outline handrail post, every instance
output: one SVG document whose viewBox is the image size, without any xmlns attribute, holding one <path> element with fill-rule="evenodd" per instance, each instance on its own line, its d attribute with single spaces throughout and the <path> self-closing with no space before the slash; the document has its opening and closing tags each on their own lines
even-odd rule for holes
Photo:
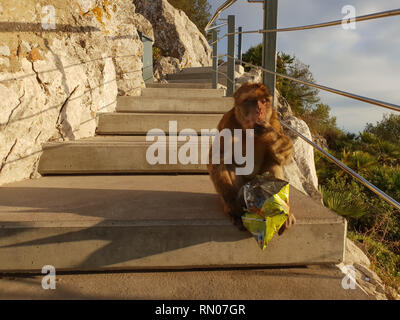
<svg viewBox="0 0 400 320">
<path fill-rule="evenodd" d="M 218 34 L 217 29 L 214 29 L 212 32 L 213 51 L 212 52 L 213 56 L 212 63 L 213 74 L 212 79 L 212 87 L 213 89 L 217 89 L 218 85 L 218 45 L 217 38 Z"/>
<path fill-rule="evenodd" d="M 235 16 L 233 15 L 228 15 L 228 34 L 229 32 L 228 39 L 228 55 L 227 62 L 228 60 L 227 67 L 227 89 L 226 96 L 233 96 L 235 78 L 234 80 L 235 66 L 235 60 L 234 56 L 235 46 Z"/>
<path fill-rule="evenodd" d="M 238 52 L 237 56 L 238 60 L 242 60 L 242 32 L 241 34 L 242 30 L 242 27 L 239 27 L 238 30 L 239 34 L 238 35 Z"/>
<path fill-rule="evenodd" d="M 263 33 L 263 68 L 276 72 L 276 46 L 277 36 L 276 32 L 269 32 L 267 33 Z M 264 0 L 264 22 L 263 27 L 266 31 L 266 29 L 277 29 L 278 2 L 278 0 Z M 271 92 L 272 98 L 272 105 L 274 102 L 274 97 L 276 82 L 276 75 L 263 72 L 263 84 L 267 86 Z"/>
</svg>

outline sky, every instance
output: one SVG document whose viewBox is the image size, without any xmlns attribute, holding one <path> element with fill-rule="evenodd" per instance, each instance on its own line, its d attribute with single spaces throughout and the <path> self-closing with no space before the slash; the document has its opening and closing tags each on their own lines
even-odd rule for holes
<svg viewBox="0 0 400 320">
<path fill-rule="evenodd" d="M 309 66 L 316 83 L 333 88 L 400 105 L 400 16 L 379 19 L 361 22 L 356 22 L 356 30 L 344 30 L 341 25 L 319 29 L 278 33 L 277 50 L 294 55 L 301 61 Z M 299 1 L 287 0 L 279 0 L 278 19 L 278 28 L 298 26 L 343 19 L 342 8 L 347 5 L 355 6 L 357 16 L 400 8 L 400 0 L 303 0 Z M 327 92 L 320 91 L 321 102 L 328 104 L 331 108 L 331 114 L 337 117 L 337 123 L 339 128 L 356 134 L 364 129 L 366 123 L 375 123 L 382 120 L 384 114 L 397 112 L 368 104 Z M 238 0 L 233 5 L 221 14 L 219 18 L 225 18 L 229 15 L 236 15 L 236 27 L 243 26 L 243 31 L 262 29 L 263 21 L 263 4 L 249 3 L 245 0 Z M 243 53 L 252 46 L 259 44 L 262 40 L 262 34 L 243 34 Z M 212 14 L 227 0 L 210 0 Z M 226 38 L 220 41 L 219 54 L 226 53 Z M 222 27 L 220 37 L 226 32 L 226 27 Z"/>
</svg>

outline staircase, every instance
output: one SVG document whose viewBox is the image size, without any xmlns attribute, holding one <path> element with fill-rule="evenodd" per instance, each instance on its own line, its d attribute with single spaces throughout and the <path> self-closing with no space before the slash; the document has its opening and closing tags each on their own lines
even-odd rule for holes
<svg viewBox="0 0 400 320">
<path fill-rule="evenodd" d="M 150 165 L 146 160 L 146 151 L 153 142 L 146 141 L 146 133 L 155 127 L 169 132 L 169 121 L 177 121 L 177 131 L 190 127 L 200 134 L 200 129 L 215 128 L 223 113 L 233 106 L 233 98 L 225 97 L 222 89 L 211 89 L 209 68 L 188 68 L 178 74 L 168 76 L 170 83 L 148 85 L 139 97 L 119 97 L 116 113 L 100 113 L 95 137 L 74 141 L 45 143 L 38 171 L 45 177 L 5 185 L 1 188 L 0 205 L 0 271 L 40 271 L 44 265 L 53 265 L 59 270 L 159 269 L 260 266 L 285 266 L 340 263 L 343 259 L 346 230 L 345 220 L 292 187 L 290 193 L 291 209 L 297 219 L 297 225 L 282 236 L 274 238 L 265 251 L 261 251 L 249 233 L 237 230 L 222 212 L 222 207 L 203 164 L 162 164 Z"/>
</svg>

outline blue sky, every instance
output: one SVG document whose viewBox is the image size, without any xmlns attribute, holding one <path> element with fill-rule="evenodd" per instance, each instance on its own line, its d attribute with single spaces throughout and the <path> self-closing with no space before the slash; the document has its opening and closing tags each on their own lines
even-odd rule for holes
<svg viewBox="0 0 400 320">
<path fill-rule="evenodd" d="M 310 65 L 310 69 L 316 82 L 323 85 L 400 105 L 400 16 L 356 23 L 356 30 L 345 30 L 340 26 L 304 31 L 278 33 L 278 50 L 294 55 L 305 64 Z M 342 6 L 351 5 L 355 7 L 357 16 L 376 12 L 400 8 L 400 0 L 328 0 L 303 0 L 299 1 L 285 0 L 279 0 L 278 27 L 284 27 L 304 25 L 333 20 L 342 19 Z M 382 119 L 382 115 L 392 111 L 360 102 L 351 99 L 320 91 L 321 101 L 331 106 L 333 115 L 337 117 L 338 126 L 347 131 L 357 133 L 363 129 L 366 123 L 374 123 Z M 242 26 L 244 30 L 253 30 L 262 29 L 263 13 L 262 4 L 249 3 L 245 0 L 238 0 L 235 4 L 221 14 L 220 18 L 225 18 L 230 14 L 235 15 L 237 27 Z M 263 36 L 259 34 L 243 35 L 243 51 L 261 42 Z M 209 0 L 213 13 L 226 0 Z M 226 52 L 226 37 L 220 44 L 219 55 Z M 221 31 L 220 36 L 226 32 L 226 26 Z"/>
</svg>

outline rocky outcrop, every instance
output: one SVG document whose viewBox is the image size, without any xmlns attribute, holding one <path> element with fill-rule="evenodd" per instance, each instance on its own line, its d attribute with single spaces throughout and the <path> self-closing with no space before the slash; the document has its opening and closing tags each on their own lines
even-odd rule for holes
<svg viewBox="0 0 400 320">
<path fill-rule="evenodd" d="M 320 201 L 321 197 L 318 188 L 318 179 L 315 166 L 314 157 L 314 148 L 290 130 L 285 128 L 284 129 L 285 133 L 292 139 L 294 148 L 293 157 L 293 161 L 288 165 L 284 166 L 284 172 L 287 180 L 298 189 L 309 195 L 313 198 Z M 280 119 L 284 121 L 288 125 L 310 140 L 312 140 L 311 133 L 306 123 L 302 120 L 293 116 L 291 109 L 285 98 L 281 96 L 277 89 L 275 92 L 275 104 Z"/>
<path fill-rule="evenodd" d="M 42 143 L 52 140 L 72 140 L 94 135 L 96 124 L 96 113 L 114 111 L 117 94 L 137 95 L 144 84 L 141 71 L 142 65 L 142 44 L 138 35 L 138 30 L 151 35 L 151 25 L 144 17 L 137 13 L 131 0 L 25 0 L 1 2 L 0 15 L 0 26 L 0 184 L 24 179 L 35 176 Z"/>
<path fill-rule="evenodd" d="M 346 239 L 345 254 L 344 262 L 336 266 L 348 277 L 354 279 L 354 285 L 367 294 L 374 297 L 378 300 L 382 300 L 393 299 L 400 300 L 400 296 L 395 289 L 385 286 L 384 284 L 377 274 L 372 270 L 370 261 L 361 249 L 350 239 Z"/>
<path fill-rule="evenodd" d="M 166 79 L 166 75 L 171 74 L 173 74 L 180 71 L 180 63 L 178 59 L 177 58 L 160 56 L 162 57 L 158 58 L 153 67 L 154 79 L 155 81 L 162 82 Z"/>
<path fill-rule="evenodd" d="M 244 72 L 238 77 L 236 77 L 235 85 L 236 89 L 242 85 L 242 84 L 250 82 L 253 83 L 258 83 L 262 82 L 262 71 L 258 69 L 254 68 L 253 68 L 248 71 L 249 72 Z"/>
<path fill-rule="evenodd" d="M 137 0 L 133 0 L 136 7 L 136 11 L 142 15 L 151 22 L 154 30 L 155 41 L 154 46 L 158 47 L 168 56 L 179 59 L 181 68 L 186 67 L 208 66 L 211 65 L 211 49 L 206 39 L 196 26 L 187 16 L 182 10 L 176 9 L 165 0 L 153 0 L 149 1 Z"/>
<path fill-rule="evenodd" d="M 314 198 L 320 200 L 321 198 L 318 189 L 318 180 L 314 160 L 314 150 L 312 146 L 307 143 L 301 138 L 288 129 L 284 129 L 285 133 L 292 138 L 294 150 L 293 153 L 293 161 L 284 167 L 284 172 L 287 179 L 293 186 Z M 311 140 L 311 134 L 307 125 L 304 121 L 293 116 L 289 116 L 282 119 L 284 122 L 307 138 Z"/>
</svg>

